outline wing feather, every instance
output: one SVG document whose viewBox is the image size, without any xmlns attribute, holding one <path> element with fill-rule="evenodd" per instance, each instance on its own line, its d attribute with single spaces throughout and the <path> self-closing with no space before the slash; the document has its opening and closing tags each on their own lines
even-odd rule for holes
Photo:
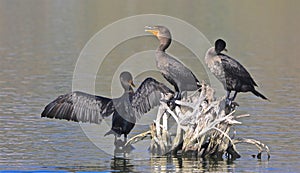
<svg viewBox="0 0 300 173">
<path fill-rule="evenodd" d="M 132 106 L 136 113 L 136 116 L 139 117 L 144 114 L 146 113 L 156 106 L 160 104 L 161 94 L 174 94 L 174 92 L 162 83 L 159 82 L 152 78 L 146 78 L 142 83 L 134 94 L 132 100 Z"/>
<path fill-rule="evenodd" d="M 114 110 L 113 101 L 109 98 L 99 96 L 91 95 L 80 91 L 76 91 L 60 96 L 53 101 L 47 105 L 41 115 L 43 117 L 61 119 L 69 120 L 77 122 L 82 121 L 80 122 L 100 123 L 103 118 L 108 116 L 112 114 Z"/>
<path fill-rule="evenodd" d="M 191 70 L 178 60 L 167 54 L 165 54 L 166 57 L 168 62 L 167 65 L 164 70 L 168 71 L 166 72 L 168 73 L 164 74 L 165 78 L 173 85 L 175 85 L 172 83 L 174 83 L 181 86 L 177 86 L 183 91 L 193 91 L 198 89 L 199 87 L 199 82 L 198 80 Z"/>
<path fill-rule="evenodd" d="M 257 86 L 257 85 L 247 70 L 239 62 L 232 58 L 224 54 L 220 54 L 219 58 L 220 56 L 222 63 L 222 64 L 225 74 L 225 76 L 232 77 L 236 79 L 242 80 L 243 82 L 243 83 L 252 85 Z"/>
</svg>

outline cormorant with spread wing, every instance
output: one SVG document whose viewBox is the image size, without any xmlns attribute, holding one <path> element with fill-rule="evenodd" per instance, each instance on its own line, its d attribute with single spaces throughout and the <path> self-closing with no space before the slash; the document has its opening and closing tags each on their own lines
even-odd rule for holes
<svg viewBox="0 0 300 173">
<path fill-rule="evenodd" d="M 231 103 L 235 99 L 238 92 L 251 92 L 255 95 L 264 99 L 269 100 L 263 95 L 254 89 L 257 85 L 254 80 L 249 73 L 239 62 L 225 54 L 221 53 L 222 51 L 226 50 L 226 43 L 223 39 L 219 39 L 215 41 L 215 46 L 210 48 L 207 52 L 205 57 L 205 61 L 207 65 L 210 70 L 223 85 L 227 93 L 227 100 Z M 231 91 L 236 91 L 231 99 L 230 96 Z"/>
<path fill-rule="evenodd" d="M 128 72 L 122 72 L 120 75 L 120 81 L 124 91 L 123 95 L 121 97 L 112 99 L 100 96 L 87 94 L 83 92 L 77 91 L 62 95 L 47 105 L 41 115 L 43 117 L 69 120 L 77 122 L 87 122 L 100 124 L 103 118 L 107 117 L 113 114 L 112 121 L 112 126 L 110 131 L 105 135 L 114 134 L 117 136 L 124 134 L 124 141 L 127 141 L 127 135 L 132 129 L 136 123 L 136 119 L 160 103 L 161 93 L 166 94 L 174 94 L 171 90 L 163 84 L 150 77 L 144 80 L 135 93 L 132 87 L 133 85 L 134 87 L 132 75 Z"/>
<path fill-rule="evenodd" d="M 198 80 L 190 69 L 188 68 L 179 61 L 174 58 L 166 53 L 165 51 L 169 46 L 170 45 L 172 40 L 170 30 L 164 26 L 146 26 L 145 29 L 146 32 L 149 32 L 156 36 L 160 42 L 160 44 L 156 51 L 156 63 L 157 67 L 160 71 L 165 79 L 174 86 L 176 93 L 175 99 L 181 99 L 181 92 L 184 91 L 194 91 L 198 90 L 201 86 Z"/>
</svg>

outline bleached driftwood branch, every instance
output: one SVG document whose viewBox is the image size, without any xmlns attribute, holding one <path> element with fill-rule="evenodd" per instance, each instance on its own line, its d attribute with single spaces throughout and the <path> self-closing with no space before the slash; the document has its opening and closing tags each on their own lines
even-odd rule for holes
<svg viewBox="0 0 300 173">
<path fill-rule="evenodd" d="M 178 105 L 172 111 L 165 102 L 161 102 L 156 120 L 150 126 L 150 130 L 134 137 L 129 140 L 126 144 L 132 144 L 151 136 L 151 142 L 150 149 L 152 153 L 159 154 L 180 154 L 180 150 L 182 155 L 195 155 L 206 159 L 207 157 L 219 159 L 225 154 L 230 158 L 234 159 L 240 157 L 240 155 L 236 149 L 235 145 L 241 143 L 248 143 L 253 144 L 258 147 L 259 151 L 257 158 L 261 159 L 261 152 L 266 151 L 269 159 L 270 156 L 268 147 L 264 144 L 258 141 L 250 139 L 230 137 L 231 129 L 232 126 L 242 124 L 238 119 L 250 115 L 235 115 L 235 109 L 236 103 L 229 107 L 226 103 L 225 97 L 219 98 L 214 98 L 214 90 L 209 86 L 202 82 L 201 92 L 196 92 L 189 96 L 179 101 L 174 102 Z M 168 118 L 174 118 L 177 126 L 177 129 L 175 133 L 175 137 L 171 137 L 170 127 L 168 125 Z"/>
</svg>

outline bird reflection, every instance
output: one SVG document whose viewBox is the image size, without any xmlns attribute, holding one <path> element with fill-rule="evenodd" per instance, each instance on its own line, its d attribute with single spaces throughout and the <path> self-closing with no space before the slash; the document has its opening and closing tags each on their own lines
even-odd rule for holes
<svg viewBox="0 0 300 173">
<path fill-rule="evenodd" d="M 118 139 L 116 137 L 114 144 L 115 147 L 114 152 L 114 156 L 120 158 L 127 158 L 129 153 L 131 153 L 131 151 L 135 149 L 131 144 L 126 145 L 126 140 L 122 141 L 124 140 Z"/>
<path fill-rule="evenodd" d="M 130 163 L 130 160 L 125 158 L 121 158 L 115 157 L 111 160 L 111 169 L 114 170 L 118 170 L 122 172 L 133 172 L 134 165 Z"/>
</svg>

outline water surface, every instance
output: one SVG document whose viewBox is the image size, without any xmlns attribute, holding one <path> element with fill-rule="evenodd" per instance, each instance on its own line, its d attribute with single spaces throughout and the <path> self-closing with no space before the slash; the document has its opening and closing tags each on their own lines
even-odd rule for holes
<svg viewBox="0 0 300 173">
<path fill-rule="evenodd" d="M 110 171 L 119 170 L 133 172 L 146 172 L 150 171 L 163 172 L 169 171 L 186 172 L 198 172 L 202 171 L 217 172 L 296 172 L 300 170 L 298 162 L 300 155 L 299 111 L 300 77 L 298 54 L 300 37 L 298 33 L 300 29 L 298 9 L 299 1 L 228 1 L 224 2 L 216 1 L 153 1 L 149 2 L 143 1 L 56 1 L 44 0 L 40 1 L 30 0 L 19 1 L 15 0 L 1 0 L 0 5 L 0 101 L 0 170 L 40 170 L 73 171 L 87 170 L 100 171 Z M 162 14 L 172 16 L 183 20 L 193 25 L 203 33 L 212 44 L 216 38 L 223 37 L 228 43 L 228 53 L 245 65 L 257 82 L 259 86 L 258 90 L 270 98 L 271 102 L 263 101 L 250 94 L 239 94 L 237 100 L 240 105 L 239 112 L 252 114 L 249 118 L 242 119 L 243 124 L 236 128 L 239 136 L 254 138 L 262 141 L 270 147 L 271 153 L 271 161 L 254 159 L 250 156 L 256 153 L 256 149 L 252 146 L 242 145 L 238 147 L 243 157 L 232 162 L 223 161 L 214 163 L 202 160 L 183 158 L 164 158 L 150 157 L 147 151 L 143 152 L 128 160 L 114 159 L 98 148 L 86 137 L 80 125 L 71 122 L 46 119 L 41 119 L 40 115 L 45 105 L 58 96 L 72 90 L 72 76 L 79 53 L 86 43 L 94 34 L 107 25 L 119 19 L 134 15 L 147 13 Z M 117 67 L 122 61 L 117 57 L 127 57 L 145 49 L 155 49 L 157 42 L 153 37 L 143 37 L 127 41 L 116 47 L 109 56 L 115 58 L 110 60 Z M 105 73 L 99 72 L 96 82 L 96 94 L 108 96 L 115 67 Z M 191 52 L 175 42 L 168 51 L 178 57 L 192 57 Z M 185 58 L 185 62 L 192 68 L 199 69 L 199 67 Z M 134 129 L 132 134 L 136 134 L 147 127 L 142 126 Z M 112 145 L 110 140 L 103 140 L 103 147 Z M 206 78 L 200 71 L 195 72 L 199 78 Z M 218 94 L 223 96 L 222 89 Z M 160 78 L 155 72 L 154 77 Z"/>
</svg>

